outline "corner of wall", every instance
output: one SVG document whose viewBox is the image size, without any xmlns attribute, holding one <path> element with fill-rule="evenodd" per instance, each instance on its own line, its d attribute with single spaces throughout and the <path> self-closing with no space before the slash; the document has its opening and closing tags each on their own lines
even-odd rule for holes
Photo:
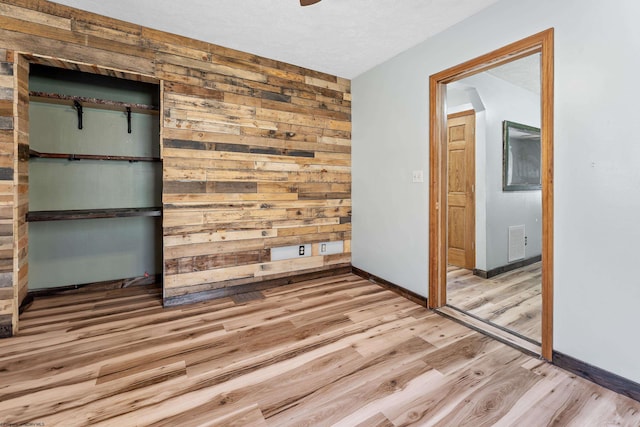
<svg viewBox="0 0 640 427">
<path fill-rule="evenodd" d="M 14 215 L 15 173 L 15 159 L 14 150 L 16 137 L 15 132 L 15 118 L 16 110 L 15 105 L 17 86 L 14 80 L 15 72 L 14 55 L 12 51 L 0 49 L 0 337 L 12 336 L 17 331 L 17 320 L 19 300 L 19 295 L 14 267 L 14 237 L 15 229 L 13 219 Z"/>
</svg>

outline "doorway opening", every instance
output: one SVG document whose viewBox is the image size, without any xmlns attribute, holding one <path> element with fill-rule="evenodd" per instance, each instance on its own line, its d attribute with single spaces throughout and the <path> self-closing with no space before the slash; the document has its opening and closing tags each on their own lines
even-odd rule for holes
<svg viewBox="0 0 640 427">
<path fill-rule="evenodd" d="M 447 305 L 518 337 L 539 348 L 541 337 L 541 242 L 540 110 L 540 53 L 533 54 L 454 82 L 447 85 L 447 214 L 448 249 L 447 254 Z"/>
<path fill-rule="evenodd" d="M 458 245 L 465 241 L 460 236 L 476 235 L 470 229 L 470 224 L 461 220 L 462 214 L 455 200 L 465 198 L 469 204 L 470 197 L 475 195 L 475 184 L 467 182 L 465 191 L 472 194 L 451 194 L 451 190 L 459 190 L 463 188 L 460 183 L 451 180 L 461 179 L 456 166 L 452 169 L 450 165 L 463 165 L 459 151 L 452 151 L 449 143 L 452 139 L 447 123 L 447 85 L 529 56 L 539 53 L 540 63 L 540 150 L 539 171 L 541 190 L 541 216 L 540 257 L 542 265 L 540 276 L 542 299 L 540 337 L 541 346 L 522 345 L 517 337 L 502 338 L 531 352 L 538 353 L 550 361 L 552 354 L 553 255 L 553 28 L 431 76 L 430 81 L 430 232 L 430 261 L 429 307 L 445 310 L 447 302 L 447 274 L 451 259 L 459 265 L 461 261 L 451 249 L 452 244 Z M 492 326 L 474 321 L 473 326 L 493 334 Z M 467 269 L 475 260 L 465 260 Z M 470 245 L 476 250 L 475 241 L 469 240 Z M 478 270 L 475 264 L 471 270 Z M 453 148 L 460 147 L 458 142 Z"/>
</svg>

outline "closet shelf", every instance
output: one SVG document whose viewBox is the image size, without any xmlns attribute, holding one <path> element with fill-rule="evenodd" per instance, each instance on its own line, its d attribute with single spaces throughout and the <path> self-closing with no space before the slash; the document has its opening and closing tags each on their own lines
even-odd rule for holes
<svg viewBox="0 0 640 427">
<path fill-rule="evenodd" d="M 149 207 L 147 208 L 127 208 L 105 209 L 69 210 L 39 211 L 32 211 L 27 213 L 26 218 L 27 222 L 48 221 L 70 220 L 87 219 L 114 218 L 137 217 L 158 217 L 162 216 L 162 207 Z"/>
<path fill-rule="evenodd" d="M 43 102 L 47 103 L 60 104 L 74 106 L 74 102 L 80 102 L 84 107 L 126 112 L 129 107 L 133 113 L 155 114 L 154 115 L 160 114 L 157 106 L 137 103 L 128 103 L 89 97 L 73 96 L 46 92 L 30 91 L 30 101 Z"/>
<path fill-rule="evenodd" d="M 108 155 L 75 154 L 63 153 L 44 153 L 33 150 L 29 150 L 29 154 L 31 158 L 48 158 L 74 160 L 101 160 L 118 161 L 141 162 L 161 162 L 161 159 L 157 157 L 122 156 Z"/>
</svg>

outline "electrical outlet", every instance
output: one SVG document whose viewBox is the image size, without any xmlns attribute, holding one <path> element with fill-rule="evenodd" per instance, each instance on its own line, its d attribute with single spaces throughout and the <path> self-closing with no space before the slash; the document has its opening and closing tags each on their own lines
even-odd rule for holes
<svg viewBox="0 0 640 427">
<path fill-rule="evenodd" d="M 414 170 L 412 174 L 412 182 L 415 183 L 420 183 L 424 182 L 424 175 L 423 170 Z"/>
<path fill-rule="evenodd" d="M 319 245 L 319 254 L 324 256 L 328 255 L 339 254 L 344 252 L 344 241 L 330 241 L 328 242 L 321 242 Z"/>
<path fill-rule="evenodd" d="M 295 259 L 304 257 L 308 257 L 312 255 L 312 244 L 306 244 L 304 245 L 295 245 L 284 247 L 271 248 L 270 255 L 271 261 L 279 261 L 289 259 Z"/>
</svg>

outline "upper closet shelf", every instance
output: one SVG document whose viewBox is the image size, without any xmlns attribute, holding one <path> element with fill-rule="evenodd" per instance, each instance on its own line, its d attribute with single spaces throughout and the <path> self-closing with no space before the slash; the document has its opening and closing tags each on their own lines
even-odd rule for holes
<svg viewBox="0 0 640 427">
<path fill-rule="evenodd" d="M 31 211 L 26 214 L 26 218 L 27 222 L 50 221 L 88 219 L 101 219 L 116 218 L 139 217 L 162 217 L 162 207 L 147 207 L 145 208 L 123 208 L 101 209 L 67 210 L 41 211 Z"/>
<path fill-rule="evenodd" d="M 127 112 L 128 108 L 133 113 L 155 114 L 156 116 L 159 112 L 158 106 L 136 103 L 131 103 L 87 97 L 64 95 L 60 94 L 34 91 L 30 91 L 30 100 L 32 101 L 68 105 L 73 106 L 77 103 L 81 103 L 83 107 Z"/>
</svg>

